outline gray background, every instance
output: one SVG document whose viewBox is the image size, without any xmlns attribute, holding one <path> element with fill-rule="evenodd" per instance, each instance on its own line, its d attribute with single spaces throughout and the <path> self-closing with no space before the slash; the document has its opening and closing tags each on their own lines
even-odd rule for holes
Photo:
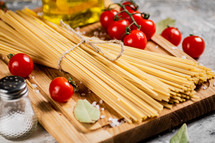
<svg viewBox="0 0 215 143">
<path fill-rule="evenodd" d="M 206 48 L 202 56 L 197 60 L 202 64 L 210 68 L 215 71 L 215 61 L 214 63 L 215 55 L 215 51 L 214 47 L 215 43 L 215 0 L 135 0 L 140 7 L 140 12 L 146 12 L 151 14 L 151 19 L 157 22 L 166 18 L 169 17 L 176 20 L 176 26 L 182 33 L 183 39 L 190 34 L 200 35 L 206 42 Z M 187 123 L 188 127 L 188 133 L 191 143 L 215 143 L 215 112 L 211 113 L 191 121 Z M 57 141 L 51 136 L 39 125 L 35 132 L 26 140 L 18 142 L 31 143 L 52 143 Z M 179 127 L 177 128 L 168 130 L 166 132 L 141 142 L 158 143 L 168 143 L 171 137 L 175 134 Z M 20 9 L 26 6 L 30 8 L 34 8 L 41 5 L 41 1 L 35 0 L 31 1 L 27 0 L 21 3 L 14 2 L 13 0 L 7 0 L 10 2 L 6 5 L 11 9 Z M 4 143 L 11 142 L 0 137 L 0 143 Z M 118 0 L 112 0 L 115 2 L 121 2 Z M 180 50 L 182 45 L 179 45 Z"/>
</svg>

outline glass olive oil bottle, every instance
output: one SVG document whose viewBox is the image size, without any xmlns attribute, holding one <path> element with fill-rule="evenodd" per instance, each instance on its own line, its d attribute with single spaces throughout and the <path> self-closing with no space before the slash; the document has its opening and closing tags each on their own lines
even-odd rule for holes
<svg viewBox="0 0 215 143">
<path fill-rule="evenodd" d="M 99 18 L 102 11 L 104 7 L 103 4 L 103 0 L 42 0 L 43 2 L 43 14 L 44 12 L 43 18 L 54 23 L 59 24 L 61 19 L 65 22 L 69 24 L 70 26 L 74 28 L 92 23 L 99 21 Z"/>
</svg>

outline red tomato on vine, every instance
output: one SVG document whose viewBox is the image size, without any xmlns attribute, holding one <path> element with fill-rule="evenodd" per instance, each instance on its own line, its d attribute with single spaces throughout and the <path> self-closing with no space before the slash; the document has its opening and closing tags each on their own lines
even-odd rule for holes
<svg viewBox="0 0 215 143">
<path fill-rule="evenodd" d="M 134 10 L 134 11 L 138 9 L 138 7 L 135 3 L 128 1 L 126 1 L 121 4 L 124 5 L 127 10 Z M 121 6 L 120 11 L 124 10 Z"/>
<path fill-rule="evenodd" d="M 114 22 L 114 16 L 119 12 L 117 10 L 111 9 L 112 10 L 107 10 L 102 13 L 100 17 L 100 22 L 103 28 L 107 30 L 108 26 L 112 23 Z"/>
<path fill-rule="evenodd" d="M 129 35 L 126 35 L 123 41 L 125 45 L 141 49 L 145 49 L 147 43 L 147 39 L 145 35 L 142 31 L 138 30 L 132 30 Z"/>
<path fill-rule="evenodd" d="M 126 29 L 130 24 L 128 20 L 123 19 L 123 20 L 116 21 L 114 22 L 109 26 L 107 32 L 108 30 L 108 35 L 113 39 L 115 39 L 122 40 L 126 33 Z"/>
<path fill-rule="evenodd" d="M 133 17 L 137 24 L 141 26 L 140 30 L 146 35 L 148 41 L 149 40 L 150 40 L 153 35 L 154 35 L 156 31 L 156 27 L 155 23 L 151 20 L 149 19 L 145 19 L 141 17 L 134 15 Z M 136 27 L 137 26 L 133 24 L 132 27 L 132 29 L 139 29 Z"/>
</svg>

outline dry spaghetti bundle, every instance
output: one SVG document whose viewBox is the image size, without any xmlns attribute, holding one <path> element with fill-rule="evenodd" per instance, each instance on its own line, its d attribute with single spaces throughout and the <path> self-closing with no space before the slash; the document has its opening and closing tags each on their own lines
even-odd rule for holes
<svg viewBox="0 0 215 143">
<path fill-rule="evenodd" d="M 163 105 L 169 107 L 167 103 L 176 103 L 183 102 L 195 96 L 195 85 L 214 77 L 214 75 L 209 68 L 204 67 L 193 61 L 159 54 L 132 48 L 126 47 L 122 56 L 117 61 L 111 61 L 110 59 L 114 59 L 122 47 L 119 44 L 109 43 L 96 39 L 91 39 L 89 43 L 72 31 L 66 27 L 58 26 L 47 21 L 42 20 L 33 12 L 27 9 L 15 12 L 10 11 L 6 12 L 0 11 L 0 18 L 2 19 L 0 22 L 0 51 L 2 54 L 17 53 L 21 52 L 30 55 L 35 62 L 44 65 L 54 68 L 59 68 L 59 64 L 63 70 L 68 72 L 81 81 L 91 90 L 130 123 L 133 122 L 140 122 L 148 118 L 158 116 L 159 112 L 163 110 Z M 94 47 L 98 47 L 103 50 L 103 54 L 99 53 Z M 90 44 L 94 42 L 94 46 Z M 107 59 L 105 56 L 111 58 Z"/>
</svg>

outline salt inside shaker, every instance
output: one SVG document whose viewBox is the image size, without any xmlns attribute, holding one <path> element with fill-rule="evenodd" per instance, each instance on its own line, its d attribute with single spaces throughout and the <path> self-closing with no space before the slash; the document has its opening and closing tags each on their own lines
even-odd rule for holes
<svg viewBox="0 0 215 143">
<path fill-rule="evenodd" d="M 30 101 L 28 97 L 28 90 L 27 85 L 25 81 L 22 77 L 14 76 L 8 76 L 1 79 L 0 80 L 0 135 L 8 139 L 16 139 L 25 137 L 29 135 L 35 128 L 37 124 L 37 120 Z"/>
</svg>

